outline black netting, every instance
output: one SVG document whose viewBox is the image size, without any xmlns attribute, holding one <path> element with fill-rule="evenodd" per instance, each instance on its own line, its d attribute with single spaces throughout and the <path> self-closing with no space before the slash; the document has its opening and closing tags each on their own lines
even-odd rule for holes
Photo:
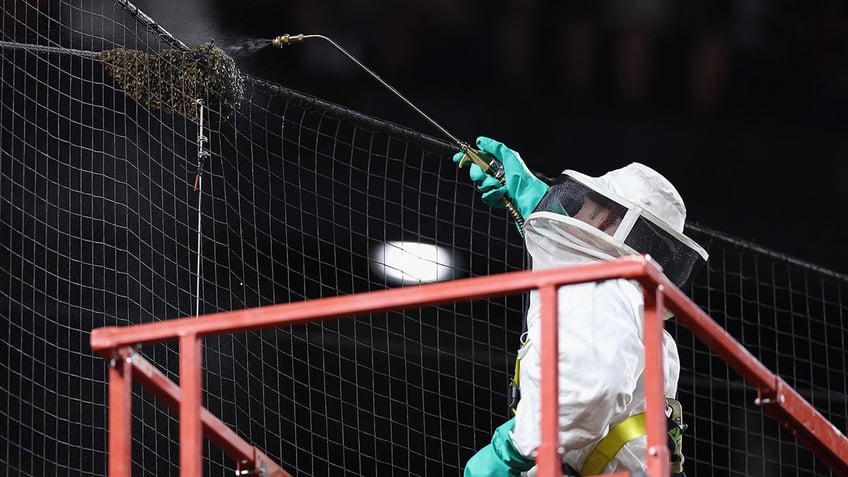
<svg viewBox="0 0 848 477">
<path fill-rule="evenodd" d="M 370 266 L 372 246 L 393 240 L 435 244 L 452 251 L 456 277 L 486 275 L 525 268 L 525 254 L 518 233 L 504 210 L 490 210 L 451 160 L 455 146 L 257 78 L 244 77 L 244 99 L 228 119 L 205 125 L 209 158 L 202 158 L 197 121 L 141 102 L 112 80 L 96 53 L 115 48 L 147 52 L 188 49 L 127 2 L 3 2 L 0 18 L 0 396 L 0 465 L 5 475 L 104 475 L 107 455 L 107 365 L 89 346 L 89 331 L 107 325 L 123 325 L 373 290 L 392 286 Z M 286 469 L 299 476 L 354 475 L 457 475 L 471 454 L 489 441 L 491 431 L 507 417 L 506 391 L 521 328 L 523 297 L 511 297 L 211 338 L 204 342 L 204 402 L 209 410 Z M 687 230 L 712 256 L 690 290 L 696 302 L 820 410 L 837 428 L 846 429 L 845 278 L 697 227 Z M 688 476 L 821 476 L 831 472 L 754 404 L 755 393 L 684 328 L 668 323 L 679 341 L 683 366 L 680 397 L 690 426 L 685 447 Z M 133 475 L 176 475 L 178 466 L 178 419 L 144 389 L 133 389 Z M 169 344 L 143 347 L 141 352 L 177 382 L 178 347 Z M 208 443 L 203 461 L 209 476 L 232 472 L 235 463 Z"/>
</svg>

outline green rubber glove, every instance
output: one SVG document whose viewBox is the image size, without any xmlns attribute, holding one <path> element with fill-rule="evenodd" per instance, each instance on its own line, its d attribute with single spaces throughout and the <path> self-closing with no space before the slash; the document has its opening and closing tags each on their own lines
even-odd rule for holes
<svg viewBox="0 0 848 477">
<path fill-rule="evenodd" d="M 464 477 L 517 477 L 529 470 L 535 465 L 534 461 L 526 458 L 519 453 L 513 445 L 509 434 L 514 425 L 514 419 L 510 419 L 495 430 L 491 443 L 480 450 L 467 462 L 464 471 Z"/>
<path fill-rule="evenodd" d="M 479 136 L 476 141 L 477 148 L 494 156 L 503 166 L 506 185 L 502 185 L 497 179 L 486 173 L 476 164 L 472 163 L 469 169 L 469 176 L 482 193 L 482 200 L 488 205 L 494 207 L 502 207 L 501 198 L 505 195 L 511 200 L 524 219 L 534 210 L 549 187 L 545 182 L 537 178 L 527 167 L 518 153 L 499 142 L 484 136 Z M 453 161 L 458 165 L 465 154 L 460 151 L 453 156 Z"/>
</svg>

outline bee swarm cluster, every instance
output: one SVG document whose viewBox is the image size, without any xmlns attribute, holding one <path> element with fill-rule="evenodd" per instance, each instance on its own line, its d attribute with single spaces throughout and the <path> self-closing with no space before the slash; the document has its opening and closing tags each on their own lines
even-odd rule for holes
<svg viewBox="0 0 848 477">
<path fill-rule="evenodd" d="M 98 58 L 104 65 L 106 71 L 129 96 L 148 107 L 170 113 L 178 113 L 195 121 L 199 121 L 199 106 L 196 101 L 200 99 L 207 108 L 209 120 L 216 123 L 226 120 L 238 107 L 243 98 L 244 82 L 232 58 L 210 43 L 206 43 L 187 51 L 176 49 L 167 49 L 155 54 L 149 54 L 141 51 L 118 48 L 102 51 Z"/>
</svg>

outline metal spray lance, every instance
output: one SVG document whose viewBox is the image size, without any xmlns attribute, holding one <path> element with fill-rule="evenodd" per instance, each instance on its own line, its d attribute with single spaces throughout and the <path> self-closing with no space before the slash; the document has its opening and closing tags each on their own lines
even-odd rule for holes
<svg viewBox="0 0 848 477">
<path fill-rule="evenodd" d="M 327 41 L 399 98 L 456 144 L 464 154 L 458 165 L 461 168 L 470 162 L 476 164 L 486 173 L 497 179 L 502 185 L 506 184 L 503 165 L 494 157 L 488 153 L 472 147 L 467 143 L 460 140 L 416 106 L 396 89 L 390 85 L 346 50 L 327 36 L 316 34 L 299 34 L 295 35 L 285 34 L 272 39 L 272 46 L 279 48 L 295 42 L 302 42 L 306 39 L 315 38 Z M 524 220 L 517 208 L 508 197 L 503 196 L 501 202 L 509 212 L 519 229 L 523 234 Z"/>
</svg>

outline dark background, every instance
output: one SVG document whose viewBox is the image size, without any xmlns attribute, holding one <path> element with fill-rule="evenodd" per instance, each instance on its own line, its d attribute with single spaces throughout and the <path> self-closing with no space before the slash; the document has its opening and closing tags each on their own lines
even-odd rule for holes
<svg viewBox="0 0 848 477">
<path fill-rule="evenodd" d="M 659 169 L 676 184 L 686 200 L 691 221 L 838 272 L 848 272 L 847 234 L 841 220 L 846 214 L 846 108 L 848 101 L 848 12 L 847 2 L 828 0 L 801 2 L 754 0 L 719 1 L 613 0 L 590 2 L 536 1 L 419 1 L 397 2 L 229 0 L 190 1 L 140 0 L 134 3 L 189 47 L 212 40 L 234 57 L 241 71 L 443 139 L 449 139 L 327 42 L 316 39 L 280 50 L 265 46 L 270 38 L 283 33 L 324 34 L 337 42 L 455 136 L 470 143 L 478 134 L 495 137 L 521 153 L 531 169 L 551 177 L 567 167 L 594 175 L 638 160 Z"/>
</svg>

